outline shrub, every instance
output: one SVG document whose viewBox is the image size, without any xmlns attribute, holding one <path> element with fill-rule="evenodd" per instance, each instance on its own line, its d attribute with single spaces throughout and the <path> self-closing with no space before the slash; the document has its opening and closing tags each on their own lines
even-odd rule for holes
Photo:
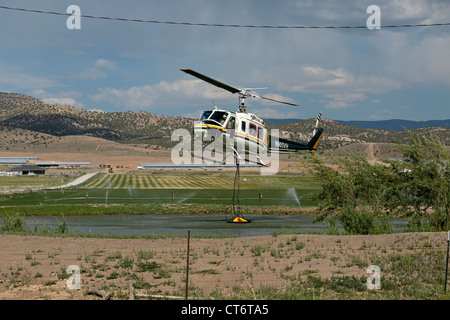
<svg viewBox="0 0 450 320">
<path fill-rule="evenodd" d="M 25 221 L 23 217 L 17 216 L 7 216 L 3 218 L 3 225 L 1 229 L 2 231 L 11 232 L 19 232 L 26 231 L 25 225 L 26 227 Z"/>
<path fill-rule="evenodd" d="M 346 208 L 342 209 L 339 213 L 338 218 L 344 228 L 346 234 L 361 234 L 365 235 L 372 234 L 377 234 L 392 233 L 394 228 L 386 216 L 381 216 L 380 213 L 362 210 L 358 210 L 351 208 Z"/>
<path fill-rule="evenodd" d="M 368 212 L 362 211 L 358 211 L 348 207 L 343 209 L 339 213 L 338 218 L 342 225 L 343 225 L 344 229 L 347 234 L 363 234 L 367 235 L 373 227 L 374 223 L 374 219 L 373 214 Z"/>
</svg>

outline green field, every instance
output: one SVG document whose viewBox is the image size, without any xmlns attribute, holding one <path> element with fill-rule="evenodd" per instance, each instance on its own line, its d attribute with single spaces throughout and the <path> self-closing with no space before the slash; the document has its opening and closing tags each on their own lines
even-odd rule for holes
<svg viewBox="0 0 450 320">
<path fill-rule="evenodd" d="M 72 178 L 66 177 L 60 177 L 38 176 L 13 176 L 9 177 L 5 176 L 0 176 L 0 190 L 7 190 L 8 188 L 23 187 L 48 187 L 61 185 L 66 183 L 72 180 Z"/>
<path fill-rule="evenodd" d="M 0 204 L 3 212 L 19 212 L 25 214 L 71 214 L 94 213 L 142 213 L 174 211 L 179 213 L 188 207 L 190 212 L 207 208 L 224 208 L 230 205 L 233 197 L 234 174 L 194 173 L 186 174 L 161 174 L 142 173 L 144 174 L 99 174 L 83 184 L 69 189 L 45 189 L 35 192 L 1 195 Z M 320 185 L 308 177 L 295 175 L 284 175 L 265 176 L 248 174 L 250 175 L 241 175 L 239 198 L 240 206 L 259 207 L 289 207 L 293 208 L 313 206 L 317 204 L 309 199 L 312 195 L 320 191 Z"/>
<path fill-rule="evenodd" d="M 152 174 L 102 174 L 96 176 L 81 186 L 87 189 L 126 189 L 130 188 L 143 190 L 144 189 L 190 189 L 194 190 L 203 189 L 225 189 L 232 190 L 234 183 L 234 175 L 230 174 Z M 292 188 L 305 190 L 313 188 L 317 190 L 318 184 L 313 182 L 309 177 L 293 175 L 279 176 L 246 175 L 241 177 L 240 184 L 240 189 L 267 190 L 278 190 Z"/>
</svg>

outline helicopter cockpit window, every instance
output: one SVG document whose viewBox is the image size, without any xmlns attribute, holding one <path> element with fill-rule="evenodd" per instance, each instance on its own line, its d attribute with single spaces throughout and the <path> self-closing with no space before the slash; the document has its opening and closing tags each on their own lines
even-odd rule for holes
<svg viewBox="0 0 450 320">
<path fill-rule="evenodd" d="M 202 121 L 206 119 L 209 119 L 207 118 L 211 115 L 212 111 L 204 111 L 201 116 L 200 119 L 200 121 Z"/>
<path fill-rule="evenodd" d="M 210 116 L 208 119 L 209 120 L 214 120 L 216 123 L 220 123 L 222 126 L 226 120 L 228 116 L 228 113 L 226 112 L 218 111 L 214 111 Z"/>
</svg>

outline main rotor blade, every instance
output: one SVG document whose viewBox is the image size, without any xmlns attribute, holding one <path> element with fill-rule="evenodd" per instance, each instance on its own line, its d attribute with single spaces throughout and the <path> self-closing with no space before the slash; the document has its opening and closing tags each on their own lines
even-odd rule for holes
<svg viewBox="0 0 450 320">
<path fill-rule="evenodd" d="M 195 71 L 190 69 L 179 69 L 191 75 L 207 82 L 211 84 L 226 90 L 232 93 L 238 93 L 242 90 L 237 89 L 226 84 L 206 76 Z"/>
<path fill-rule="evenodd" d="M 269 100 L 275 102 L 284 104 L 294 106 L 298 106 L 297 104 L 281 101 L 266 97 L 262 96 L 263 97 L 259 97 L 266 100 Z"/>
</svg>

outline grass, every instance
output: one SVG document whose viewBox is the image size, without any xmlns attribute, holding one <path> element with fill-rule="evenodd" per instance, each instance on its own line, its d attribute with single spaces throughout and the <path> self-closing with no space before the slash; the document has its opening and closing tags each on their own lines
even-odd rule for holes
<svg viewBox="0 0 450 320">
<path fill-rule="evenodd" d="M 14 176 L 8 177 L 4 176 L 0 176 L 0 186 L 6 189 L 9 187 L 24 187 L 22 186 L 31 187 L 35 186 L 50 187 L 60 185 L 70 181 L 73 179 L 66 177 L 60 177 L 38 176 Z"/>
<path fill-rule="evenodd" d="M 96 176 L 77 188 L 58 190 L 44 189 L 34 192 L 0 195 L 0 204 L 3 215 L 14 214 L 30 215 L 131 214 L 160 213 L 166 214 L 175 213 L 204 213 L 219 212 L 231 204 L 233 193 L 234 175 L 230 174 L 209 173 L 197 175 L 183 174 L 101 174 Z M 316 202 L 310 200 L 310 196 L 320 191 L 320 185 L 305 176 L 287 175 L 264 176 L 249 175 L 241 177 L 239 200 L 242 207 L 250 213 L 286 213 L 287 209 L 303 207 L 316 206 Z M 35 181 L 35 177 L 27 178 L 18 177 L 21 183 L 28 181 Z"/>
<path fill-rule="evenodd" d="M 130 189 L 134 190 L 157 189 L 171 189 L 210 190 L 208 189 L 232 190 L 234 185 L 234 173 L 205 173 L 201 172 L 198 174 L 178 174 L 174 173 L 164 174 L 101 174 L 86 182 L 82 187 L 86 189 Z M 251 174 L 245 175 L 241 174 L 240 189 L 267 190 L 287 189 L 291 188 L 308 190 L 320 188 L 320 185 L 309 177 L 294 175 L 280 175 L 264 176 Z"/>
</svg>

